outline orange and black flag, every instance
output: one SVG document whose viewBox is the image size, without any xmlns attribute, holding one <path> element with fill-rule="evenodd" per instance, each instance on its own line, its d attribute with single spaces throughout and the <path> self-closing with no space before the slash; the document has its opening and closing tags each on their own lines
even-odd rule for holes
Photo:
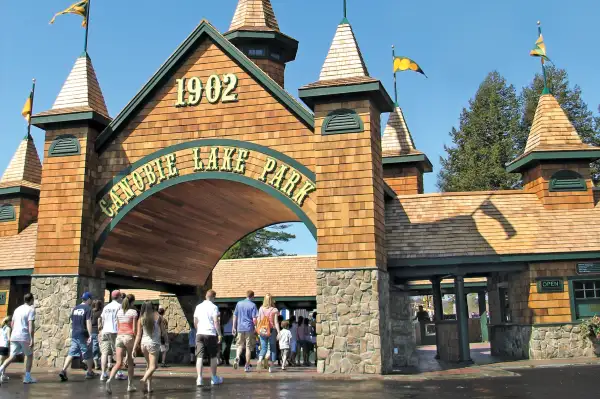
<svg viewBox="0 0 600 399">
<path fill-rule="evenodd" d="M 408 57 L 398 56 L 399 57 L 394 57 L 394 61 L 393 65 L 394 73 L 398 71 L 405 71 L 409 70 L 417 72 L 423 74 L 426 78 L 427 76 L 419 65 L 414 61 Z"/>
<path fill-rule="evenodd" d="M 87 13 L 89 5 L 89 0 L 83 0 L 78 2 L 71 5 L 71 6 L 64 10 L 55 14 L 49 24 L 53 24 L 57 16 L 62 15 L 68 14 L 72 14 L 79 15 L 83 17 L 82 27 L 86 28 L 87 22 Z"/>
</svg>

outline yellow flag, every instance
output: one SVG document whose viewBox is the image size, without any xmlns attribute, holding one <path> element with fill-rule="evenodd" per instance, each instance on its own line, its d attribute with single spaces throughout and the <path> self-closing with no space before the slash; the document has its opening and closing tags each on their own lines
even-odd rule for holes
<svg viewBox="0 0 600 399">
<path fill-rule="evenodd" d="M 27 99 L 23 107 L 22 111 L 22 115 L 28 123 L 30 122 L 32 110 L 32 96 L 30 95 Z"/>
<path fill-rule="evenodd" d="M 83 17 L 82 27 L 86 27 L 87 23 L 87 18 L 88 0 L 84 0 L 73 4 L 71 6 L 64 10 L 55 14 L 50 23 L 50 25 L 54 23 L 56 17 L 60 15 L 71 14 L 75 14 Z"/>
</svg>

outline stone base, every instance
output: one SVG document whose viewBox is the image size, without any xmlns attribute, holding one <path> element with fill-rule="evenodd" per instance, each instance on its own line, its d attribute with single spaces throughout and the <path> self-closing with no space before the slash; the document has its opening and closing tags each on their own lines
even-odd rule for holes
<svg viewBox="0 0 600 399">
<path fill-rule="evenodd" d="M 185 363 L 189 362 L 189 334 L 193 321 L 193 314 L 195 307 L 200 301 L 200 296 L 194 296 L 178 297 L 174 295 L 167 294 L 159 296 L 159 305 L 165 308 L 165 317 L 168 322 L 168 328 L 170 348 L 167 354 L 167 363 Z"/>
<path fill-rule="evenodd" d="M 513 359 L 547 359 L 581 357 L 596 357 L 594 344 L 588 339 L 582 339 L 580 335 L 580 328 L 576 323 L 552 326 L 512 325 L 494 325 L 489 327 L 490 333 L 491 351 L 492 355 L 507 357 Z"/>
<path fill-rule="evenodd" d="M 380 374 L 392 371 L 389 307 L 389 277 L 387 273 L 377 270 L 370 269 L 366 270 L 338 271 L 317 271 L 317 343 L 318 371 L 322 373 L 339 373 Z"/>
<path fill-rule="evenodd" d="M 41 367 L 61 367 L 70 347 L 71 330 L 70 315 L 73 307 L 80 303 L 83 292 L 88 291 L 97 298 L 104 298 L 105 280 L 80 276 L 32 276 L 31 285 L 31 292 L 34 296 L 36 309 L 35 332 L 34 365 Z"/>
<path fill-rule="evenodd" d="M 390 295 L 390 315 L 391 327 L 392 359 L 394 368 L 411 367 L 418 366 L 418 358 L 416 350 L 416 336 L 410 309 L 410 298 L 409 293 L 391 288 Z"/>
<path fill-rule="evenodd" d="M 460 362 L 460 349 L 459 340 L 458 321 L 440 321 L 436 323 L 437 345 L 440 360 L 448 362 Z"/>
</svg>

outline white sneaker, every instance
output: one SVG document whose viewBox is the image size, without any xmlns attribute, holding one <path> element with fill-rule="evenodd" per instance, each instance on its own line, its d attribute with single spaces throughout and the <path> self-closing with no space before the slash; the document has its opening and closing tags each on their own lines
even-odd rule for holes
<svg viewBox="0 0 600 399">
<path fill-rule="evenodd" d="M 6 382 L 10 380 L 11 379 L 7 376 L 3 374 L 1 376 L 1 380 L 2 382 Z"/>
<path fill-rule="evenodd" d="M 272 367 L 269 367 L 268 370 L 269 373 L 272 373 L 273 372 Z"/>
<path fill-rule="evenodd" d="M 211 378 L 211 385 L 221 385 L 223 382 L 223 378 L 218 376 L 215 376 Z"/>
<path fill-rule="evenodd" d="M 128 384 L 127 392 L 136 392 L 137 390 L 135 386 L 131 384 Z"/>
<path fill-rule="evenodd" d="M 100 376 L 100 381 L 104 382 L 105 381 L 108 379 L 108 373 L 102 373 L 101 378 Z"/>
<path fill-rule="evenodd" d="M 200 387 L 203 385 L 203 380 L 200 376 L 199 378 L 198 376 L 196 384 L 199 388 Z"/>
<path fill-rule="evenodd" d="M 37 383 L 37 380 L 34 378 L 30 376 L 26 376 L 23 381 L 24 384 L 32 384 Z"/>
<path fill-rule="evenodd" d="M 251 371 L 251 367 L 248 365 L 246 365 L 244 369 L 245 372 L 247 373 Z"/>
</svg>

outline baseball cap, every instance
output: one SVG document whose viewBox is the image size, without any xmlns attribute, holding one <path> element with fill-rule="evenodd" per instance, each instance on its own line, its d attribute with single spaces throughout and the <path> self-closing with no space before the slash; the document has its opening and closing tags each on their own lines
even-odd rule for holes
<svg viewBox="0 0 600 399">
<path fill-rule="evenodd" d="M 89 292 L 84 292 L 82 296 L 83 301 L 84 300 L 87 300 L 92 298 L 92 294 Z"/>
<path fill-rule="evenodd" d="M 113 290 L 111 294 L 111 298 L 114 299 L 119 299 L 121 296 L 120 290 Z"/>
</svg>

